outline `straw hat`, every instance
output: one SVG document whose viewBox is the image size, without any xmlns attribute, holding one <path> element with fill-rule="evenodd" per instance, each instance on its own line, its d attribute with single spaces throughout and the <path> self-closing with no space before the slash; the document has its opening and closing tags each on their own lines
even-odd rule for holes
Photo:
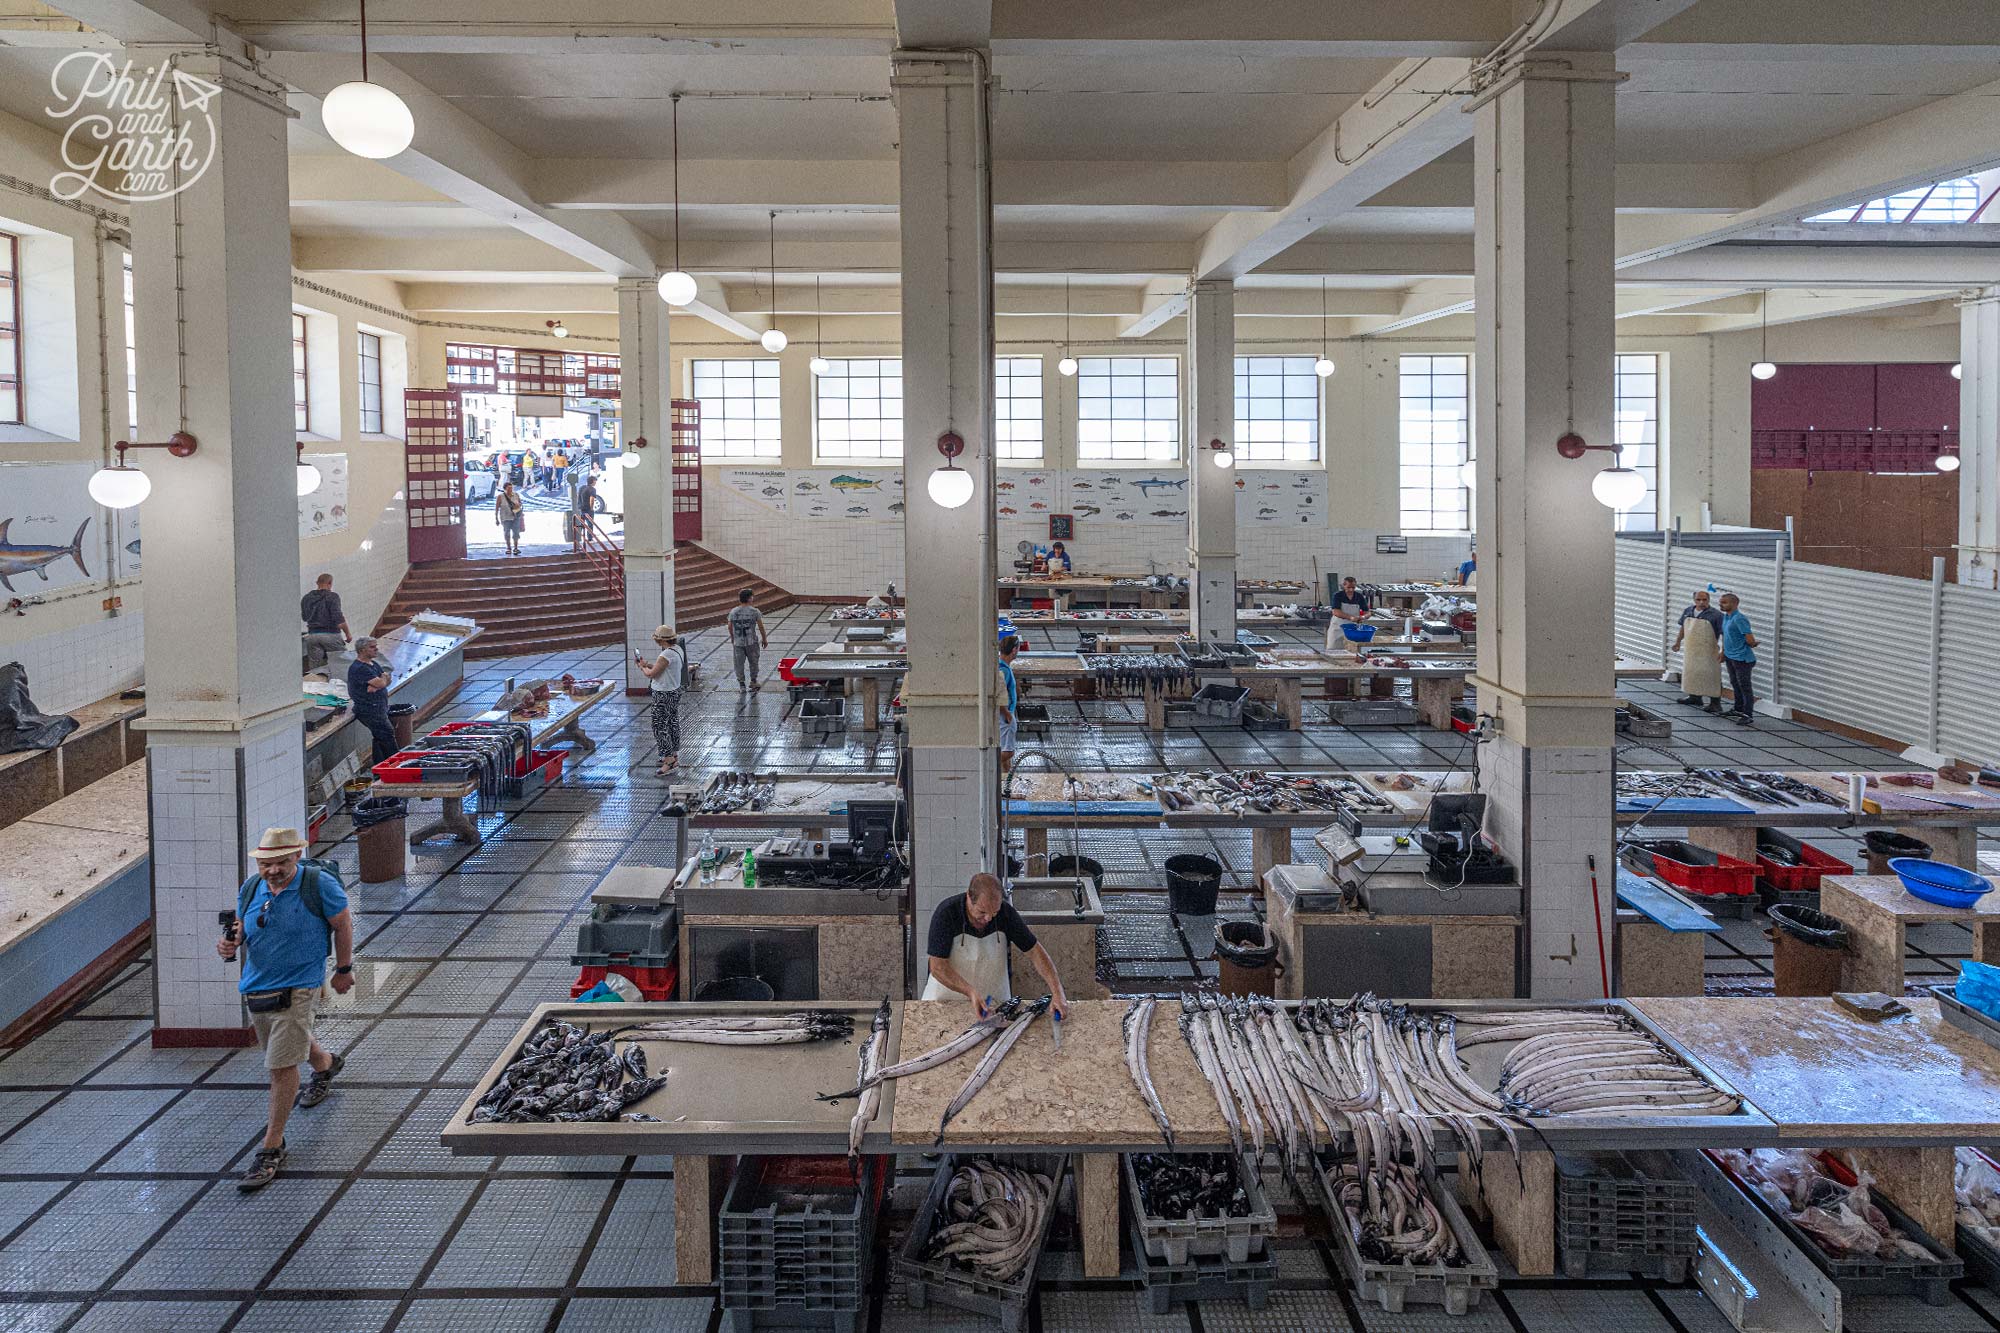
<svg viewBox="0 0 2000 1333">
<path fill-rule="evenodd" d="M 674 642 L 678 637 L 674 628 L 668 625 L 660 625 L 653 633 L 652 637 L 656 642 L 669 643 Z"/>
<path fill-rule="evenodd" d="M 253 859 L 261 861 L 278 859 L 303 853 L 307 848 L 306 842 L 297 829 L 286 827 L 272 827 L 266 829 L 258 845 L 252 852 Z"/>
</svg>

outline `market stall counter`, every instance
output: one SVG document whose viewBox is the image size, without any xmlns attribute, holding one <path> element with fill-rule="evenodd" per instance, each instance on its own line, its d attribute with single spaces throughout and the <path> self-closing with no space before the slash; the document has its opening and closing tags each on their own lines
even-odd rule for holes
<svg viewBox="0 0 2000 1333">
<path fill-rule="evenodd" d="M 1842 987 L 1854 991 L 1879 991 L 1899 997 L 1905 989 L 1905 946 L 1907 926 L 1932 922 L 1957 922 L 1971 928 L 1975 960 L 2000 965 L 2000 907 L 1989 893 L 1966 907 L 1946 907 L 1914 897 L 1895 876 L 1843 875 L 1823 878 L 1820 890 L 1820 910 L 1847 926 L 1848 940 L 1842 963 Z"/>
</svg>

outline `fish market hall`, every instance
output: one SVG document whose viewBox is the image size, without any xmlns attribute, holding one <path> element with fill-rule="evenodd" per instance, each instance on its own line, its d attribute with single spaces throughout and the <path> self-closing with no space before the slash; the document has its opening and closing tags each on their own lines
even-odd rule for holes
<svg viewBox="0 0 2000 1333">
<path fill-rule="evenodd" d="M 2000 163 L 1993 141 L 2000 7 L 1676 0 L 1210 5 L 652 0 L 549 10 L 395 0 L 50 0 L 0 13 L 0 1331 L 1055 1330 L 1924 1333 L 2000 1327 L 2000 795 Z"/>
</svg>

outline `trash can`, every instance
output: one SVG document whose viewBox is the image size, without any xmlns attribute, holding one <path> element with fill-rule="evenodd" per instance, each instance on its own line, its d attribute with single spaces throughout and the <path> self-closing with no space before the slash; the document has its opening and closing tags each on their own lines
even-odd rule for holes
<svg viewBox="0 0 2000 1333">
<path fill-rule="evenodd" d="M 1213 859 L 1196 854 L 1180 854 L 1167 858 L 1164 865 L 1171 910 L 1182 915 L 1211 915 L 1215 912 L 1222 870 L 1221 866 Z"/>
<path fill-rule="evenodd" d="M 1278 971 L 1276 960 L 1278 945 L 1262 922 L 1229 920 L 1216 923 L 1215 954 L 1219 964 L 1218 986 L 1221 993 L 1238 997 L 1274 997 L 1274 984 Z"/>
<path fill-rule="evenodd" d="M 366 798 L 356 803 L 353 815 L 359 849 L 359 877 L 362 883 L 375 884 L 399 879 L 405 874 L 407 853 L 406 830 L 407 804 L 401 797 Z"/>
<path fill-rule="evenodd" d="M 1774 928 L 1769 932 L 1774 946 L 1775 994 L 1780 997 L 1828 997 L 1841 989 L 1842 966 L 1847 936 L 1845 927 L 1835 918 L 1810 907 L 1780 903 L 1768 909 Z"/>
<path fill-rule="evenodd" d="M 776 997 L 773 988 L 760 977 L 747 975 L 713 980 L 700 985 L 694 997 L 697 1002 L 769 1001 Z"/>
<path fill-rule="evenodd" d="M 415 706 L 410 704 L 392 704 L 389 710 L 389 719 L 397 745 L 401 748 L 409 748 L 414 738 Z"/>
<path fill-rule="evenodd" d="M 1888 860 L 1899 857 L 1911 857 L 1921 859 L 1931 859 L 1934 851 L 1929 844 L 1909 836 L 1885 830 L 1871 830 L 1864 835 L 1865 871 L 1871 875 L 1889 875 L 1895 873 L 1888 867 Z"/>
<path fill-rule="evenodd" d="M 1077 877 L 1088 878 L 1101 891 L 1104 871 L 1102 865 L 1093 858 L 1069 854 L 1053 857 L 1048 861 L 1047 874 L 1052 877 Z"/>
</svg>

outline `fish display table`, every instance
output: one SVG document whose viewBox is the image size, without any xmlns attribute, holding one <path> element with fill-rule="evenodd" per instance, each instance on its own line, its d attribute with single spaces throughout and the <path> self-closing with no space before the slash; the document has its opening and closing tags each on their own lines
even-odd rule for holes
<svg viewBox="0 0 2000 1333">
<path fill-rule="evenodd" d="M 410 832 L 408 841 L 414 846 L 442 834 L 448 834 L 457 841 L 473 847 L 481 846 L 483 840 L 473 819 L 464 810 L 464 800 L 478 793 L 479 783 L 475 780 L 461 782 L 387 783 L 378 780 L 370 785 L 370 795 L 399 797 L 409 802 L 435 799 L 441 802 L 439 819 Z"/>
<path fill-rule="evenodd" d="M 1828 876 L 1821 881 L 1820 910 L 1840 921 L 1848 930 L 1848 944 L 1842 960 L 1842 988 L 1851 991 L 1881 991 L 1896 997 L 1904 993 L 1906 932 L 1909 925 L 1933 922 L 1958 922 L 1971 927 L 1974 959 L 2000 965 L 2000 905 L 1990 893 L 1967 908 L 1945 907 L 1914 897 L 1895 876 Z"/>
<path fill-rule="evenodd" d="M 1088 574 L 1073 572 L 1059 575 L 1007 575 L 997 579 L 997 589 L 1003 600 L 1001 610 L 1007 610 L 1018 595 L 1067 596 L 1073 598 L 1088 598 L 1109 607 L 1116 601 L 1125 601 L 1142 608 L 1168 609 L 1184 603 L 1186 589 L 1177 581 L 1171 586 L 1160 586 L 1141 575 Z"/>
<path fill-rule="evenodd" d="M 593 753 L 597 747 L 581 726 L 584 717 L 607 699 L 622 692 L 622 681 L 607 680 L 597 689 L 584 697 L 551 696 L 549 713 L 542 717 L 517 716 L 497 710 L 489 710 L 478 715 L 474 720 L 484 722 L 521 722 L 535 725 L 534 744 L 539 749 L 561 740 L 571 745 L 573 755 Z"/>
<path fill-rule="evenodd" d="M 859 729 L 865 732 L 879 732 L 881 691 L 884 683 L 894 685 L 908 670 L 907 658 L 898 651 L 891 651 L 886 647 L 875 653 L 811 651 L 792 665 L 791 674 L 798 679 L 814 681 L 858 681 L 860 697 Z"/>
<path fill-rule="evenodd" d="M 144 728 L 132 725 L 145 714 L 145 699 L 127 700 L 112 696 L 65 712 L 79 725 L 53 749 L 18 751 L 0 756 L 0 827 L 8 826 L 27 815 L 103 779 L 138 758 L 144 749 L 133 733 Z"/>
</svg>

